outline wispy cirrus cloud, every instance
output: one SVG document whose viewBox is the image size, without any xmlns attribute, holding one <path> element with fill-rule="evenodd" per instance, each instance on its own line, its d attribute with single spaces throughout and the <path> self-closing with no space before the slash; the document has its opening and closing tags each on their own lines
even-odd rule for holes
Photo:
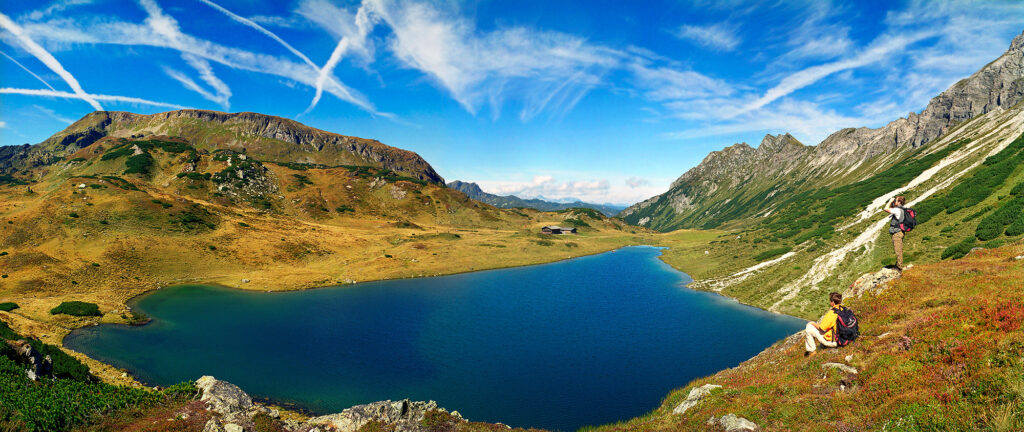
<svg viewBox="0 0 1024 432">
<path fill-rule="evenodd" d="M 526 121 L 547 108 L 563 112 L 578 102 L 583 95 L 600 82 L 602 73 L 617 65 L 621 52 L 588 43 L 584 39 L 563 33 L 519 27 L 508 27 L 487 31 L 478 31 L 474 22 L 463 17 L 453 10 L 442 9 L 434 4 L 407 1 L 367 0 L 366 2 L 391 30 L 388 47 L 405 66 L 422 71 L 443 88 L 469 112 L 475 114 L 487 103 L 495 117 L 505 102 L 514 100 L 521 105 L 520 118 Z"/>
<path fill-rule="evenodd" d="M 190 109 L 189 107 L 176 104 L 154 101 L 134 97 L 113 95 L 93 94 L 82 94 L 67 92 L 42 89 L 0 88 L 0 94 L 12 94 L 58 98 L 68 99 L 89 100 L 105 101 L 136 104 L 176 109 Z"/>
<path fill-rule="evenodd" d="M 229 110 L 230 106 L 230 98 L 232 94 L 230 88 L 214 74 L 211 67 L 207 61 L 201 58 L 188 54 L 183 54 L 182 57 L 185 61 L 199 72 L 201 78 L 205 83 L 213 88 L 213 92 L 209 91 L 198 84 L 188 76 L 170 67 L 164 66 L 165 73 L 170 77 L 181 83 L 185 88 L 190 90 L 199 94 L 204 98 L 219 105 L 225 110 Z"/>
<path fill-rule="evenodd" d="M 22 27 L 12 21 L 7 15 L 0 13 L 0 26 L 12 34 L 25 50 L 37 58 L 45 65 L 63 79 L 82 100 L 88 103 L 96 110 L 103 110 L 102 106 L 98 103 L 96 99 L 89 96 L 82 88 L 76 78 L 67 71 L 56 58 L 51 55 L 48 51 L 38 44 L 26 33 Z"/>
<path fill-rule="evenodd" d="M 38 105 L 33 104 L 32 107 L 33 108 L 44 116 L 58 121 L 64 123 L 69 124 L 74 122 L 74 120 L 56 113 L 54 110 Z"/>
<path fill-rule="evenodd" d="M 737 29 L 724 23 L 718 23 L 709 25 L 683 25 L 671 33 L 676 37 L 681 39 L 690 41 L 703 47 L 719 51 L 732 51 L 736 49 L 742 41 L 738 34 Z"/>
<path fill-rule="evenodd" d="M 29 20 L 37 20 L 54 15 L 59 12 L 62 12 L 71 7 L 75 6 L 86 5 L 94 3 L 94 0 L 57 0 L 49 6 L 45 8 L 32 11 L 21 17 L 21 18 Z"/>
<path fill-rule="evenodd" d="M 253 20 L 240 16 L 221 6 L 209 0 L 198 0 L 226 15 L 233 20 L 247 26 L 252 28 L 276 41 L 290 52 L 301 59 L 309 65 L 315 68 L 316 64 L 304 54 L 285 41 L 276 34 L 268 30 Z"/>
</svg>

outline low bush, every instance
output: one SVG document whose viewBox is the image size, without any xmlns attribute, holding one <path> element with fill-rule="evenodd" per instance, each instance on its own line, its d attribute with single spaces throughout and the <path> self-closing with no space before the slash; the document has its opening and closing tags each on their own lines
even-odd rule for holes
<svg viewBox="0 0 1024 432">
<path fill-rule="evenodd" d="M 943 259 L 957 259 L 961 258 L 969 253 L 971 249 L 975 247 L 976 243 L 976 239 L 973 237 L 969 237 L 959 243 L 949 246 L 942 252 L 941 257 Z"/>
<path fill-rule="evenodd" d="M 1024 196 L 1020 196 L 1006 203 L 990 215 L 986 217 L 981 221 L 976 230 L 976 236 L 979 240 L 986 241 L 996 238 L 1004 232 L 1006 226 L 1015 222 L 1024 212 Z"/>
<path fill-rule="evenodd" d="M 71 218 L 79 218 L 79 215 L 75 212 L 71 212 L 67 215 Z"/>
<path fill-rule="evenodd" d="M 590 227 L 590 225 L 586 222 L 581 219 L 577 218 L 569 218 L 564 220 L 565 223 L 572 225 L 576 227 Z"/>
<path fill-rule="evenodd" d="M 188 172 L 186 173 L 179 173 L 175 176 L 178 178 L 187 178 L 191 180 L 200 181 L 206 181 L 211 179 L 212 174 L 208 173 Z"/>
<path fill-rule="evenodd" d="M 301 174 L 292 174 L 292 177 L 299 183 L 300 187 L 306 185 L 311 185 L 315 184 L 308 178 L 308 176 Z"/>
<path fill-rule="evenodd" d="M 353 212 L 356 210 L 352 207 L 347 205 L 340 205 L 335 209 L 337 213 Z"/>
<path fill-rule="evenodd" d="M 0 311 L 10 312 L 11 311 L 20 307 L 19 305 L 13 302 L 2 302 L 4 303 L 0 303 Z"/>
<path fill-rule="evenodd" d="M 126 167 L 124 174 L 133 174 L 148 175 L 150 172 L 154 163 L 153 157 L 148 152 L 144 152 L 137 155 L 134 155 L 128 158 L 125 163 Z"/>
<path fill-rule="evenodd" d="M 787 253 L 791 251 L 791 247 L 779 247 L 781 248 L 776 248 L 765 251 L 758 254 L 753 257 L 755 261 L 763 261 L 768 260 Z"/>
<path fill-rule="evenodd" d="M 63 314 L 75 316 L 102 316 L 97 304 L 93 303 L 77 301 L 67 301 L 50 310 L 50 313 L 54 315 L 59 314 Z"/>
</svg>

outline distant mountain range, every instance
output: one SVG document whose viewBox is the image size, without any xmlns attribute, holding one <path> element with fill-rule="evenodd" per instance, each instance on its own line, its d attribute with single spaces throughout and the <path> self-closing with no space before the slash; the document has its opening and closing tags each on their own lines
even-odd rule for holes
<svg viewBox="0 0 1024 432">
<path fill-rule="evenodd" d="M 520 207 L 531 208 L 543 211 L 556 211 L 571 208 L 588 208 L 596 210 L 608 216 L 614 216 L 626 207 L 607 204 L 600 204 L 588 203 L 577 200 L 569 202 L 557 202 L 540 199 L 525 199 L 512 195 L 501 196 L 484 192 L 476 183 L 455 180 L 447 184 L 448 187 L 464 193 L 471 198 L 500 208 L 515 208 Z"/>
</svg>

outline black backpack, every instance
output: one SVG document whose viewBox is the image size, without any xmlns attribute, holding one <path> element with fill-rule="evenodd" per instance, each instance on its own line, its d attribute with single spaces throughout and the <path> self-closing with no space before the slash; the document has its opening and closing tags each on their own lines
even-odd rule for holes
<svg viewBox="0 0 1024 432">
<path fill-rule="evenodd" d="M 836 323 L 835 332 L 837 346 L 844 346 L 855 340 L 859 335 L 859 326 L 857 317 L 850 308 L 833 308 L 833 310 L 838 316 Z"/>
<path fill-rule="evenodd" d="M 903 220 L 899 222 L 899 228 L 904 232 L 909 232 L 913 230 L 917 225 L 916 216 L 916 212 L 913 208 L 907 207 L 900 207 L 903 211 Z"/>
</svg>

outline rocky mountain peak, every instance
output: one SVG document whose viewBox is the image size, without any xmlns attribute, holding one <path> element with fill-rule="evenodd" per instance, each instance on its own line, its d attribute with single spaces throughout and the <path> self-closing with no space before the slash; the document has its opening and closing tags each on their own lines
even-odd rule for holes
<svg viewBox="0 0 1024 432">
<path fill-rule="evenodd" d="M 1015 37 L 1012 41 L 1010 46 L 1010 50 L 1022 50 L 1024 47 L 1024 31 L 1021 34 Z"/>
<path fill-rule="evenodd" d="M 763 153 L 768 152 L 775 153 L 787 150 L 793 147 L 801 148 L 804 147 L 797 139 L 788 133 L 776 135 L 766 134 L 758 148 L 759 151 Z"/>
</svg>

